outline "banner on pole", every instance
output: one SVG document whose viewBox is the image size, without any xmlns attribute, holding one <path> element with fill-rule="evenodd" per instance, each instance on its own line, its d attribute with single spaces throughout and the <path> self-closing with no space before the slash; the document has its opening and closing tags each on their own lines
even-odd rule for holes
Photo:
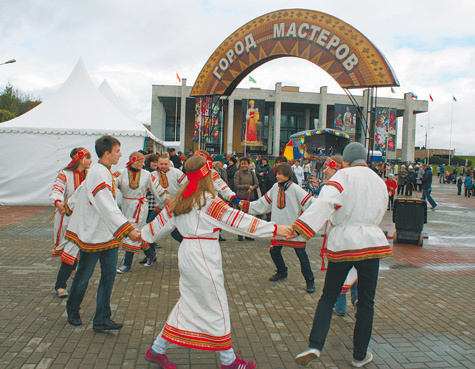
<svg viewBox="0 0 475 369">
<path fill-rule="evenodd" d="M 352 105 L 340 104 L 335 104 L 334 115 L 334 129 L 342 131 L 347 134 L 351 136 L 355 136 L 355 130 L 357 118 L 356 112 L 356 108 Z"/>
<path fill-rule="evenodd" d="M 220 110 L 220 101 L 219 97 L 204 97 L 195 99 L 195 118 L 193 142 L 200 142 L 206 144 L 220 144 L 221 117 Z"/>
<path fill-rule="evenodd" d="M 376 108 L 375 141 L 375 149 L 382 151 L 396 151 L 397 129 L 397 109 L 395 108 L 381 107 Z"/>
<path fill-rule="evenodd" d="M 242 146 L 263 146 L 263 124 L 265 108 L 265 100 L 249 99 L 242 99 L 242 131 L 241 136 Z"/>
</svg>

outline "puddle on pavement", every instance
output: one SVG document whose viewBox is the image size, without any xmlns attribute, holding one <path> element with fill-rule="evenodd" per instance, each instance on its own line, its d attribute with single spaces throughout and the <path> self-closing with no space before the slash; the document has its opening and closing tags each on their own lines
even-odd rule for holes
<svg viewBox="0 0 475 369">
<path fill-rule="evenodd" d="M 445 263 L 443 264 L 425 264 L 420 268 L 426 271 L 441 272 L 471 272 L 475 271 L 475 264 L 453 263 Z"/>
</svg>

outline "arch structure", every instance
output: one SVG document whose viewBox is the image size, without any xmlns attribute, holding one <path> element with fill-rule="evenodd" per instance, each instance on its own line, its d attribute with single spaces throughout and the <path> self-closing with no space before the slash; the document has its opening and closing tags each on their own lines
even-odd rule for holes
<svg viewBox="0 0 475 369">
<path fill-rule="evenodd" d="M 252 20 L 235 31 L 219 45 L 203 67 L 191 91 L 191 96 L 229 96 L 242 80 L 255 69 L 266 62 L 283 57 L 297 57 L 310 61 L 330 74 L 343 89 L 358 88 L 400 86 L 391 66 L 377 47 L 358 30 L 336 17 L 317 11 L 301 9 L 286 9 L 269 13 Z"/>
<path fill-rule="evenodd" d="M 341 131 L 339 131 L 331 129 L 320 129 L 322 130 L 317 130 L 309 131 L 302 133 L 301 138 L 300 136 L 299 150 L 302 155 L 304 154 L 305 148 L 305 139 L 308 137 L 315 135 L 320 135 L 325 133 L 344 138 L 348 140 L 348 142 L 352 142 L 353 140 L 351 136 Z"/>
</svg>

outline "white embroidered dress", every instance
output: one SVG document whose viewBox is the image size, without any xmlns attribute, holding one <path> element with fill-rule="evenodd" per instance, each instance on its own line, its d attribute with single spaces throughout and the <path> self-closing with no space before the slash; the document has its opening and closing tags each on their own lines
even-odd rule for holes
<svg viewBox="0 0 475 369">
<path fill-rule="evenodd" d="M 178 250 L 180 277 L 179 287 L 181 296 L 168 318 L 162 336 L 167 340 L 178 345 L 187 347 L 213 351 L 219 351 L 231 348 L 230 321 L 227 297 L 224 285 L 224 275 L 222 269 L 222 259 L 220 245 L 218 241 L 219 230 L 223 229 L 243 236 L 271 238 L 276 228 L 275 224 L 271 222 L 266 222 L 229 207 L 224 201 L 217 197 L 213 198 L 209 195 L 206 200 L 206 204 L 200 209 L 194 207 L 191 212 L 176 217 L 172 215 L 168 206 L 158 215 L 156 219 L 142 229 L 142 238 L 149 243 L 170 234 L 176 227 L 184 238 Z"/>
<path fill-rule="evenodd" d="M 79 252 L 79 247 L 64 238 L 69 221 L 70 212 L 68 208 L 66 208 L 66 213 L 61 215 L 59 211 L 55 211 L 54 222 L 54 243 L 55 247 L 51 257 L 60 257 L 61 261 L 73 266 Z M 84 179 L 84 172 L 73 171 L 69 170 L 61 170 L 58 174 L 49 197 L 54 205 L 56 201 L 60 201 L 64 204 L 68 204 L 68 201 Z"/>
<path fill-rule="evenodd" d="M 149 172 L 143 169 L 135 173 L 126 168 L 114 172 L 115 183 L 117 187 L 122 193 L 123 197 L 121 207 L 122 212 L 127 218 L 134 228 L 141 229 L 146 223 L 148 208 L 146 193 L 149 189 L 155 196 L 157 204 L 164 208 L 164 200 L 166 192 L 159 184 L 156 177 Z M 129 238 L 125 237 L 122 243 L 122 249 L 130 252 L 137 253 L 141 250 L 142 241 L 134 242 Z"/>
</svg>

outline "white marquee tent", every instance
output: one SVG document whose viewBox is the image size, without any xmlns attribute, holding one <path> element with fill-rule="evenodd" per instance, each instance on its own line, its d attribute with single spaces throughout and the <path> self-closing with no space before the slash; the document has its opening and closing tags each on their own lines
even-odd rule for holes
<svg viewBox="0 0 475 369">
<path fill-rule="evenodd" d="M 95 140 L 106 134 L 113 135 L 121 141 L 121 150 L 123 155 L 116 169 L 124 167 L 130 153 L 144 148 L 146 136 L 157 142 L 163 144 L 139 122 L 110 102 L 112 95 L 118 100 L 112 90 L 102 93 L 95 86 L 81 58 L 72 73 L 59 90 L 34 109 L 17 118 L 0 124 L 0 205 L 49 205 L 48 197 L 58 171 L 69 163 L 71 150 L 76 147 L 85 147 L 90 151 L 95 163 L 97 159 L 94 149 Z M 103 94 L 108 95 L 107 99 Z"/>
</svg>

